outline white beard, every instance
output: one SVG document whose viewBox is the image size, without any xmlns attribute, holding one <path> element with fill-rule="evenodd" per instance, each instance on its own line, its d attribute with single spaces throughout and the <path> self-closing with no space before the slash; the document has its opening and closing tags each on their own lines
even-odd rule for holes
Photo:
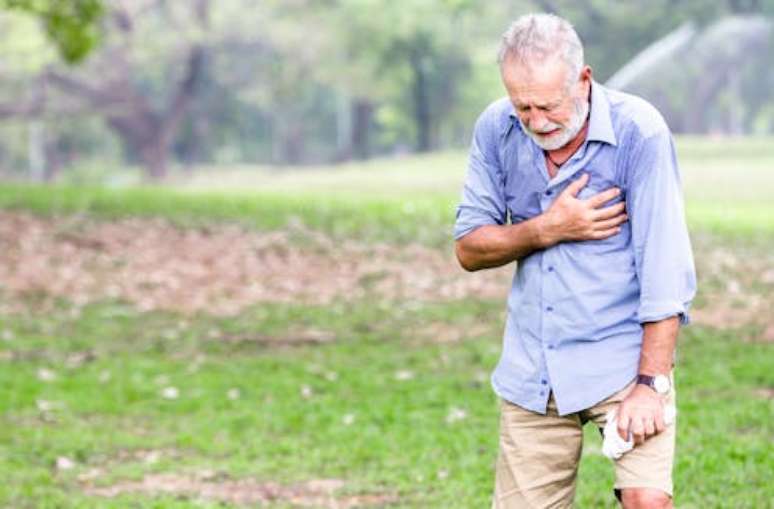
<svg viewBox="0 0 774 509">
<path fill-rule="evenodd" d="M 563 130 L 558 133 L 550 137 L 541 136 L 541 132 L 537 132 L 530 129 L 524 125 L 519 117 L 519 121 L 525 133 L 539 146 L 544 150 L 549 151 L 559 149 L 571 141 L 582 129 L 588 115 L 589 109 L 589 102 L 582 99 L 574 101 L 575 111 L 566 126 L 550 122 L 544 126 L 542 132 L 549 132 L 558 128 Z"/>
</svg>

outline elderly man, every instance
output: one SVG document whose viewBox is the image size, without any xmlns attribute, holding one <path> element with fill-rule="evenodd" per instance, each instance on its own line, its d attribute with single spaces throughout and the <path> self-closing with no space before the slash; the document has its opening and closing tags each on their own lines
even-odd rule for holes
<svg viewBox="0 0 774 509">
<path fill-rule="evenodd" d="M 679 175 L 671 133 L 659 113 L 642 99 L 607 89 L 592 80 L 592 70 L 584 64 L 582 44 L 569 22 L 552 15 L 527 15 L 514 22 L 504 35 L 498 63 L 508 97 L 492 103 L 478 119 L 470 152 L 469 168 L 455 225 L 456 253 L 461 265 L 470 272 L 518 261 L 510 292 L 502 353 L 491 382 L 501 402 L 500 439 L 493 508 L 571 507 L 574 495 L 576 474 L 582 446 L 582 426 L 589 421 L 602 428 L 608 410 L 617 410 L 617 431 L 623 439 L 633 439 L 635 447 L 615 462 L 615 492 L 625 508 L 671 507 L 675 425 L 664 425 L 664 407 L 675 403 L 672 372 L 678 326 L 688 321 L 688 309 L 695 292 L 695 274 L 682 203 Z"/>
</svg>

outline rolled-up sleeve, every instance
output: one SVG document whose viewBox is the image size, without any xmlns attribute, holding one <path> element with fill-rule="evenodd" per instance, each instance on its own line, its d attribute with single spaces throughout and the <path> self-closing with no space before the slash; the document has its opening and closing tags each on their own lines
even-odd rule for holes
<svg viewBox="0 0 774 509">
<path fill-rule="evenodd" d="M 503 175 L 497 154 L 497 145 L 498 133 L 490 111 L 485 111 L 478 120 L 476 124 L 469 154 L 468 170 L 459 206 L 457 207 L 454 231 L 454 238 L 458 240 L 480 226 L 492 224 L 504 224 L 506 220 L 506 206 L 503 185 Z"/>
<path fill-rule="evenodd" d="M 668 130 L 665 128 L 649 136 L 641 139 L 633 154 L 630 183 L 627 200 L 627 207 L 631 228 L 637 274 L 641 289 L 638 316 L 640 323 L 659 321 L 679 314 L 683 325 L 689 321 L 688 311 L 696 290 L 696 279 L 691 245 L 685 218 L 680 178 L 673 140 Z"/>
</svg>

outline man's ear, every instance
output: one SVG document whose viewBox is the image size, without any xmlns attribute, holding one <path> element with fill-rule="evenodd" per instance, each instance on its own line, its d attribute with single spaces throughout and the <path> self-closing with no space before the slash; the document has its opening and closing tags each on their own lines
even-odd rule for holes
<svg viewBox="0 0 774 509">
<path fill-rule="evenodd" d="M 581 71 L 580 76 L 581 79 L 590 81 L 592 78 L 592 73 L 593 75 L 592 68 L 588 65 L 584 65 Z"/>
<path fill-rule="evenodd" d="M 590 89 L 592 81 L 592 70 L 590 66 L 586 65 L 582 69 L 579 77 L 581 82 L 582 82 L 585 90 L 584 94 L 590 94 Z"/>
</svg>

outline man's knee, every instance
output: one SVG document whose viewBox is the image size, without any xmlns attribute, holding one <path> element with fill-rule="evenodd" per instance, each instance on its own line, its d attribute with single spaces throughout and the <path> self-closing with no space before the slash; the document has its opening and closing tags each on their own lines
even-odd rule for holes
<svg viewBox="0 0 774 509">
<path fill-rule="evenodd" d="M 645 488 L 630 488 L 622 490 L 621 495 L 622 504 L 624 509 L 668 509 L 673 507 L 671 497 L 663 491 L 657 489 Z"/>
</svg>

